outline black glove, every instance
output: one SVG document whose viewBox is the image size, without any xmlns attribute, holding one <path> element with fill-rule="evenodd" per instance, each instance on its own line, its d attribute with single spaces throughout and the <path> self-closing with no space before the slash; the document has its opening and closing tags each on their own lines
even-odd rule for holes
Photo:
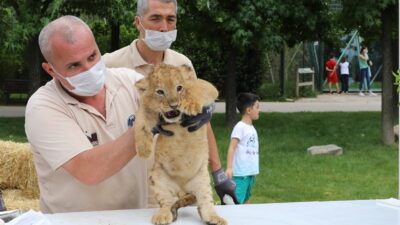
<svg viewBox="0 0 400 225">
<path fill-rule="evenodd" d="M 235 182 L 227 177 L 225 173 L 223 168 L 220 168 L 212 173 L 215 187 L 215 189 L 221 201 L 222 206 L 230 203 L 226 201 L 230 197 L 231 198 L 235 204 L 239 204 L 235 191 L 236 191 L 236 186 Z"/>
<path fill-rule="evenodd" d="M 1 189 L 0 191 L 0 213 L 2 211 L 6 211 L 7 210 L 4 202 L 3 199 Z"/>
<path fill-rule="evenodd" d="M 181 126 L 186 127 L 188 127 L 188 131 L 191 132 L 195 131 L 201 127 L 203 125 L 211 120 L 212 114 L 215 109 L 215 103 L 211 104 L 211 105 L 203 107 L 202 112 L 198 114 L 193 116 L 189 116 L 185 114 L 182 117 L 182 121 Z"/>
<path fill-rule="evenodd" d="M 162 134 L 167 136 L 171 136 L 175 134 L 172 131 L 166 130 L 162 128 L 162 125 L 166 125 L 169 124 L 169 123 L 165 121 L 163 117 L 160 114 L 159 119 L 155 127 L 153 127 L 151 131 L 154 134 L 152 135 L 158 134 Z"/>
</svg>

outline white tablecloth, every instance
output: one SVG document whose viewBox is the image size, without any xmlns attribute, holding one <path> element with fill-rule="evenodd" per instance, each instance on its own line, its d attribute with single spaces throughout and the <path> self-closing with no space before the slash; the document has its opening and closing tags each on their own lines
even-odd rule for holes
<svg viewBox="0 0 400 225">
<path fill-rule="evenodd" d="M 400 207 L 381 203 L 377 200 L 356 200 L 354 201 L 337 201 L 315 202 L 279 203 L 220 206 L 216 206 L 219 215 L 225 218 L 230 225 L 400 225 Z M 151 225 L 151 217 L 159 209 L 141 209 L 137 210 L 123 210 L 70 213 L 46 214 L 46 216 L 54 225 L 126 225 L 130 224 Z M 171 225 L 205 225 L 200 220 L 196 207 L 187 207 L 178 210 L 178 220 Z"/>
</svg>

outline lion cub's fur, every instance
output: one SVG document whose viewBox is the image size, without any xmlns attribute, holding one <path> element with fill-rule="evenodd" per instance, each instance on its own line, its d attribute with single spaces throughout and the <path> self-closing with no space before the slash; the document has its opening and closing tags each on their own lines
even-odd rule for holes
<svg viewBox="0 0 400 225">
<path fill-rule="evenodd" d="M 176 67 L 164 64 L 155 67 L 145 78 L 135 83 L 140 93 L 141 103 L 137 117 L 135 128 L 136 151 L 141 158 L 149 158 L 153 148 L 152 143 L 153 137 L 151 130 L 157 124 L 160 114 L 169 124 L 162 127 L 175 133 L 171 136 L 159 135 L 155 147 L 155 162 L 150 174 L 150 185 L 161 208 L 152 218 L 153 224 L 168 224 L 176 220 L 177 214 L 177 208 L 197 202 L 199 213 L 203 221 L 209 224 L 224 225 L 228 223 L 222 218 L 218 216 L 214 208 L 209 176 L 207 168 L 208 160 L 207 126 L 203 126 L 193 132 L 188 132 L 188 129 L 180 125 L 182 114 L 195 115 L 201 112 L 203 107 L 212 104 L 218 96 L 218 92 L 214 86 L 205 80 L 197 79 L 192 69 L 187 66 Z M 180 110 L 179 116 L 170 118 L 167 112 Z"/>
</svg>

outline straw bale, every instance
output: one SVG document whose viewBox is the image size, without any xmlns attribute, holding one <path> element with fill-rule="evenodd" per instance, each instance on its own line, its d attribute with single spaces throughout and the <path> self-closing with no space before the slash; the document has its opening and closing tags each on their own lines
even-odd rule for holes
<svg viewBox="0 0 400 225">
<path fill-rule="evenodd" d="M 7 210 L 23 209 L 26 210 L 32 209 L 37 211 L 41 210 L 39 208 L 39 199 L 37 198 L 32 198 L 26 197 L 22 190 L 16 189 L 8 189 L 6 190 L 2 190 L 4 203 L 5 203 Z"/>
<path fill-rule="evenodd" d="M 0 141 L 0 171 L 2 171 L 0 174 L 0 189 L 20 189 L 25 197 L 38 198 L 39 194 L 39 190 L 38 185 L 36 172 L 33 159 L 33 155 L 31 151 L 28 143 L 17 143 L 10 141 Z"/>
</svg>

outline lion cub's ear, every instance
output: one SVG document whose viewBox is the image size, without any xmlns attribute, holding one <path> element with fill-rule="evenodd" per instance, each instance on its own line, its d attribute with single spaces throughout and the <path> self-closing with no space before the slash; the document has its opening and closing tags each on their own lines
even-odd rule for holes
<svg viewBox="0 0 400 225">
<path fill-rule="evenodd" d="M 139 92 L 143 92 L 147 90 L 146 89 L 148 85 L 148 79 L 144 78 L 142 78 L 142 79 L 136 82 L 135 85 L 138 88 Z"/>
<path fill-rule="evenodd" d="M 196 79 L 196 76 L 193 69 L 188 65 L 185 64 L 179 67 L 179 68 L 182 74 L 184 79 L 187 80 Z"/>
</svg>

